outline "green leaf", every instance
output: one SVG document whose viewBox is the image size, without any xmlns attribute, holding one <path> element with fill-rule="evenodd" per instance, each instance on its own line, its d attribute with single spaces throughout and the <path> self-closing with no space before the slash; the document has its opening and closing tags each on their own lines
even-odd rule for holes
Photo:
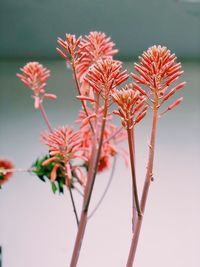
<svg viewBox="0 0 200 267">
<path fill-rule="evenodd" d="M 56 193 L 57 189 L 57 188 L 54 182 L 51 182 L 51 187 L 54 194 Z"/>
</svg>

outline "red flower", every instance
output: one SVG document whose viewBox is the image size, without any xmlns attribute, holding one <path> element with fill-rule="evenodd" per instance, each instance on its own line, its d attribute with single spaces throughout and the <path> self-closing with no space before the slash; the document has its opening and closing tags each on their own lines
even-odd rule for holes
<svg viewBox="0 0 200 267">
<path fill-rule="evenodd" d="M 0 186 L 4 183 L 9 180 L 9 179 L 12 175 L 13 174 L 12 172 L 12 168 L 13 170 L 14 166 L 12 162 L 4 159 L 0 159 Z"/>
<path fill-rule="evenodd" d="M 38 109 L 44 98 L 55 99 L 57 95 L 46 93 L 45 92 L 46 82 L 48 79 L 50 75 L 50 71 L 37 62 L 28 62 L 24 67 L 20 69 L 22 72 L 22 74 L 17 74 L 17 75 L 25 85 L 31 89 L 34 93 L 33 97 L 35 101 L 34 105 L 36 109 Z"/>
</svg>

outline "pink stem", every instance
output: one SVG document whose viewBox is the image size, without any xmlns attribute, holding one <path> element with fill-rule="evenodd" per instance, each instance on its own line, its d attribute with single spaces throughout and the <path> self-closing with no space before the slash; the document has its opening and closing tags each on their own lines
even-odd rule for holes
<svg viewBox="0 0 200 267">
<path fill-rule="evenodd" d="M 81 92 L 77 76 L 76 71 L 75 65 L 74 60 L 75 62 L 74 57 L 74 55 L 72 55 L 72 68 L 74 76 L 75 82 L 79 96 L 81 95 Z M 84 101 L 85 100 L 81 100 L 82 106 L 85 112 L 86 116 L 89 116 L 86 105 Z M 94 129 L 92 124 L 89 118 L 89 123 L 93 133 L 94 133 Z"/>
<path fill-rule="evenodd" d="M 43 118 L 50 132 L 53 132 L 53 130 L 47 115 L 43 106 L 41 102 L 39 105 L 39 108 L 41 112 Z"/>
<path fill-rule="evenodd" d="M 152 126 L 151 139 L 149 149 L 149 158 L 147 167 L 147 171 L 144 185 L 142 195 L 140 206 L 141 210 L 141 213 L 144 214 L 148 193 L 152 178 L 153 166 L 154 157 L 155 145 L 156 133 L 158 118 L 158 112 L 157 108 L 154 108 L 153 113 L 153 121 Z M 138 241 L 142 224 L 143 216 L 139 216 L 137 221 L 135 231 L 133 235 L 127 263 L 126 267 L 132 267 L 133 265 L 134 260 L 136 252 Z"/>
<path fill-rule="evenodd" d="M 130 160 L 131 164 L 132 180 L 132 210 L 133 214 L 132 215 L 132 219 L 133 231 L 134 231 L 136 219 L 138 217 L 135 215 L 141 216 L 141 213 L 139 200 L 137 186 L 136 178 L 135 165 L 135 153 L 134 142 L 133 131 L 133 127 L 130 127 L 129 123 L 127 126 L 128 143 L 129 147 Z M 137 215 L 136 213 L 137 210 Z"/>
<path fill-rule="evenodd" d="M 85 192 L 81 217 L 79 222 L 79 226 L 77 235 L 75 243 L 72 257 L 70 265 L 70 267 L 76 267 L 78 260 L 81 247 L 84 235 L 87 222 L 88 210 L 91 198 L 95 180 L 98 168 L 99 161 L 101 152 L 101 149 L 103 142 L 104 131 L 106 122 L 107 110 L 107 101 L 105 101 L 104 106 L 104 112 L 102 121 L 100 139 L 98 147 L 98 150 L 96 150 L 96 138 L 94 138 L 93 146 L 93 150 L 94 152 L 91 158 L 90 170 L 89 171 L 88 175 L 88 179 Z"/>
</svg>

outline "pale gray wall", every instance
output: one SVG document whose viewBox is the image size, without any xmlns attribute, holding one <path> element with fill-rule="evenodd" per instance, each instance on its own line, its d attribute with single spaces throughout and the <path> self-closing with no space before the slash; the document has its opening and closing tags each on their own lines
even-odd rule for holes
<svg viewBox="0 0 200 267">
<path fill-rule="evenodd" d="M 177 97 L 184 96 L 184 102 L 172 112 L 160 120 L 156 146 L 155 169 L 155 180 L 151 188 L 138 249 L 135 267 L 200 267 L 199 249 L 200 243 L 200 211 L 199 207 L 200 199 L 199 160 L 200 143 L 199 139 L 200 125 L 200 107 L 199 103 L 200 93 L 200 63 L 182 63 L 185 74 L 183 79 L 188 82 L 187 87 L 177 94 Z M 73 247 L 76 230 L 76 226 L 68 192 L 63 196 L 54 196 L 51 192 L 49 184 L 40 182 L 34 175 L 21 174 L 15 174 L 0 192 L 0 243 L 3 248 L 3 267 L 68 267 Z M 123 160 L 119 159 L 114 180 L 110 190 L 103 204 L 88 225 L 78 267 L 125 267 L 126 260 L 131 236 L 131 189 L 130 170 L 125 168 Z M 24 87 L 15 75 L 19 67 L 24 65 L 25 60 L 8 62 L 4 61 L 0 63 L 1 70 L 0 75 L 1 84 L 0 111 L 0 154 L 13 160 L 17 167 L 25 168 L 30 166 L 36 157 L 47 151 L 45 146 L 39 142 L 39 134 L 46 128 L 39 114 L 33 107 L 33 101 L 30 97 L 30 90 Z M 55 101 L 46 101 L 45 106 L 54 126 L 72 123 L 76 118 L 76 114 L 79 109 L 78 102 L 73 98 L 76 94 L 70 72 L 66 70 L 64 61 L 41 61 L 44 65 L 51 69 L 52 75 L 48 83 L 48 90 L 57 94 L 59 98 Z M 144 178 L 149 138 L 150 115 L 137 128 L 137 172 L 139 180 L 140 190 Z M 97 178 L 92 206 L 96 203 L 104 189 L 109 174 L 106 172 Z M 132 63 L 124 66 L 132 70 Z M 75 193 L 77 201 L 79 196 Z"/>
</svg>

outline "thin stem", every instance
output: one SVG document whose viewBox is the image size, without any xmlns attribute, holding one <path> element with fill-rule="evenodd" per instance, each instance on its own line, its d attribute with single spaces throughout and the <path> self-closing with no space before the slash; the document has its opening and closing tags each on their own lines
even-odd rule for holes
<svg viewBox="0 0 200 267">
<path fill-rule="evenodd" d="M 154 159 L 155 143 L 157 126 L 158 118 L 158 111 L 156 107 L 155 107 L 153 111 L 153 119 L 151 135 L 151 139 L 149 147 L 149 156 L 145 181 L 143 189 L 142 196 L 140 204 L 140 206 L 142 214 L 144 214 L 149 189 L 152 178 L 153 166 Z M 139 216 L 137 221 L 135 231 L 133 235 L 127 263 L 126 267 L 132 267 L 133 265 L 134 260 L 136 252 L 138 241 L 142 224 L 143 216 Z"/>
<path fill-rule="evenodd" d="M 104 111 L 102 120 L 101 131 L 100 137 L 99 144 L 97 152 L 97 154 L 94 167 L 94 171 L 93 173 L 91 186 L 89 190 L 89 194 L 87 199 L 86 201 L 85 208 L 84 208 L 87 213 L 89 206 L 94 185 L 96 176 L 98 169 L 99 162 L 101 153 L 101 149 L 103 144 L 104 131 L 106 123 L 107 112 L 108 112 L 107 106 L 107 102 L 105 99 L 104 107 Z"/>
<path fill-rule="evenodd" d="M 74 187 L 75 191 L 76 190 L 79 195 L 83 197 L 84 195 L 80 189 L 75 186 Z"/>
<path fill-rule="evenodd" d="M 77 76 L 76 71 L 75 65 L 74 60 L 75 62 L 74 57 L 74 55 L 72 55 L 72 68 L 74 76 L 76 87 L 79 95 L 81 95 L 81 92 Z M 89 116 L 86 105 L 85 104 L 84 100 L 81 100 L 81 103 L 87 117 L 88 116 Z M 89 122 L 91 129 L 94 135 L 94 129 L 92 124 L 89 118 Z"/>
<path fill-rule="evenodd" d="M 93 137 L 93 147 L 91 159 L 90 166 L 89 165 L 88 179 L 85 191 L 83 203 L 83 208 L 81 214 L 78 231 L 75 243 L 72 257 L 70 265 L 70 267 L 76 267 L 78 260 L 82 243 L 88 218 L 87 219 L 88 210 L 94 185 L 95 180 L 99 162 L 102 144 L 103 142 L 103 138 L 105 126 L 107 113 L 108 109 L 107 108 L 107 101 L 105 101 L 104 106 L 104 112 L 102 122 L 100 139 L 99 143 L 98 150 L 96 150 L 96 144 L 97 138 L 96 133 Z"/>
<path fill-rule="evenodd" d="M 79 226 L 79 221 L 77 213 L 77 211 L 75 203 L 72 192 L 70 185 L 69 188 L 70 196 L 73 208 L 74 213 L 75 215 L 77 226 L 78 228 Z"/>
<path fill-rule="evenodd" d="M 41 112 L 41 114 L 50 132 L 53 132 L 53 130 L 47 115 L 44 108 L 42 103 L 40 103 L 39 106 L 39 108 Z"/>
<path fill-rule="evenodd" d="M 0 173 L 2 173 L 4 175 L 11 172 L 13 173 L 18 172 L 29 172 L 30 173 L 34 171 L 34 168 L 24 169 L 20 168 L 6 169 L 0 167 Z"/>
<path fill-rule="evenodd" d="M 82 243 L 84 235 L 87 222 L 87 212 L 84 211 L 84 207 L 86 199 L 88 195 L 89 189 L 91 182 L 94 166 L 96 154 L 96 143 L 97 142 L 93 142 L 92 154 L 91 155 L 91 159 L 89 167 L 87 183 L 85 189 L 84 193 L 83 206 L 79 223 L 79 226 L 77 234 L 73 251 L 72 259 L 71 260 L 70 267 L 76 267 L 78 260 Z M 96 138 L 94 134 L 93 139 L 93 141 L 95 141 Z"/>
<path fill-rule="evenodd" d="M 114 157 L 113 165 L 112 168 L 110 176 L 108 182 L 104 191 L 101 197 L 95 207 L 92 211 L 90 215 L 88 216 L 88 220 L 91 219 L 98 209 L 102 203 L 107 193 L 113 179 L 114 175 L 114 173 L 116 165 L 116 157 Z"/>
<path fill-rule="evenodd" d="M 129 152 L 131 165 L 132 181 L 132 209 L 133 215 L 132 215 L 133 233 L 134 231 L 136 219 L 135 209 L 136 207 L 137 215 L 140 216 L 141 216 L 141 211 L 139 201 L 137 186 L 136 178 L 135 165 L 135 150 L 134 146 L 133 129 L 133 125 L 131 128 L 128 122 L 127 132 L 128 138 Z"/>
</svg>

